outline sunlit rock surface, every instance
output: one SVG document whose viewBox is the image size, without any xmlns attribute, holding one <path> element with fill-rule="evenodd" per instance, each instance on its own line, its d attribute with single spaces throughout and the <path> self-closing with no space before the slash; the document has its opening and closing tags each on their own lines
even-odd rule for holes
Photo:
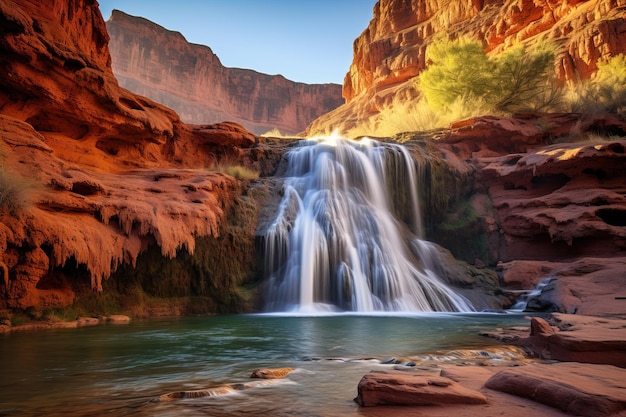
<svg viewBox="0 0 626 417">
<path fill-rule="evenodd" d="M 243 253 L 213 251 L 203 262 L 218 264 L 226 259 L 246 259 L 247 253 L 253 258 L 255 213 L 252 203 L 238 199 L 242 189 L 240 181 L 211 169 L 220 164 L 243 164 L 260 172 L 271 171 L 272 151 L 264 148 L 268 141 L 259 139 L 239 125 L 232 123 L 196 126 L 184 124 L 172 110 L 119 87 L 111 69 L 106 28 L 95 1 L 85 0 L 69 4 L 59 1 L 43 3 L 0 0 L 0 63 L 4 74 L 0 79 L 0 155 L 4 177 L 20 185 L 22 202 L 12 210 L 2 210 L 0 226 L 0 308 L 56 307 L 71 304 L 78 285 L 101 290 L 103 281 L 122 265 L 133 266 L 148 247 L 157 246 L 163 259 L 173 258 L 181 252 L 193 254 L 199 237 L 237 241 L 230 234 L 237 227 L 251 239 L 244 244 L 230 245 Z M 237 305 L 236 285 L 221 283 L 220 287 L 232 288 L 227 297 L 231 305 Z M 230 215 L 235 204 L 240 213 L 245 213 L 251 226 Z M 243 275 L 234 270 L 232 279 L 243 280 Z M 207 272 L 205 280 L 215 279 Z"/>
<path fill-rule="evenodd" d="M 336 128 L 347 132 L 359 119 L 379 111 L 382 105 L 390 103 L 396 96 L 404 100 L 415 98 L 412 78 L 418 75 L 426 66 L 427 47 L 437 35 L 447 34 L 453 37 L 467 35 L 483 41 L 488 52 L 497 53 L 516 43 L 532 44 L 548 40 L 554 41 L 559 47 L 555 70 L 561 80 L 575 81 L 588 78 L 595 71 L 598 60 L 626 52 L 626 16 L 624 0 L 581 1 L 577 0 L 536 2 L 526 1 L 461 0 L 452 2 L 439 0 L 380 0 L 375 6 L 370 24 L 355 41 L 353 61 L 344 79 L 343 94 L 348 103 L 316 120 L 308 129 L 314 133 Z"/>
<path fill-rule="evenodd" d="M 580 315 L 553 313 L 549 319 L 551 326 L 542 318 L 534 317 L 531 322 L 531 332 L 529 337 L 521 339 L 517 344 L 525 347 L 536 357 L 567 362 L 577 362 L 610 365 L 626 369 L 626 326 L 623 320 Z"/>
<path fill-rule="evenodd" d="M 132 91 L 149 97 L 174 109 L 184 122 L 200 124 L 233 121 L 258 134 L 277 128 L 284 134 L 295 134 L 303 131 L 311 121 L 344 103 L 341 93 L 341 86 L 336 84 L 307 84 L 290 81 L 279 75 L 266 75 L 252 70 L 224 67 L 217 56 L 206 46 L 188 43 L 180 33 L 170 31 L 143 18 L 130 16 L 115 10 L 106 25 L 110 36 L 109 47 L 111 51 L 113 70 L 121 85 Z"/>
<path fill-rule="evenodd" d="M 404 372 L 389 373 L 385 372 L 374 372 L 364 375 L 358 385 L 358 396 L 354 399 L 360 406 L 394 405 L 417 406 L 427 406 L 447 404 L 487 404 L 487 398 L 479 392 L 465 387 L 451 379 L 439 376 L 421 375 Z"/>
<path fill-rule="evenodd" d="M 616 415 L 626 409 L 626 397 L 623 381 L 626 376 L 626 370 L 606 365 L 591 365 L 572 363 L 561 363 L 545 366 L 544 373 L 530 367 L 499 371 L 484 384 L 487 388 L 530 399 L 563 411 L 568 415 L 596 417 Z"/>
</svg>

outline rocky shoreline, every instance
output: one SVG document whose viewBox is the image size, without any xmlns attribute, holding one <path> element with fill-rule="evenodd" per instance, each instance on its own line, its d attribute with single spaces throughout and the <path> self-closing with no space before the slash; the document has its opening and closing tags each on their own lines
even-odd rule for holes
<svg viewBox="0 0 626 417">
<path fill-rule="evenodd" d="M 362 361 L 370 364 L 370 369 L 353 388 L 355 405 L 351 414 L 362 416 L 412 416 L 447 417 L 453 415 L 473 417 L 583 416 L 587 417 L 626 416 L 626 320 L 622 317 L 596 317 L 554 313 L 549 318 L 529 317 L 530 325 L 481 333 L 504 344 L 495 347 L 476 350 L 461 349 L 443 354 L 425 355 L 421 358 L 364 358 L 360 359 L 330 358 L 315 360 Z M 311 371 L 297 368 L 278 367 L 250 370 L 250 380 L 228 382 L 199 389 L 182 389 L 162 393 L 153 399 L 158 402 L 205 401 L 209 397 L 248 393 L 258 389 L 293 383 L 306 386 L 311 377 Z M 125 322 L 113 317 L 99 319 L 99 323 Z M 285 414 L 292 405 L 285 404 Z"/>
<path fill-rule="evenodd" d="M 610 416 L 626 416 L 626 319 L 622 316 L 599 317 L 554 313 L 547 318 L 529 317 L 529 326 L 495 329 L 480 334 L 503 344 L 495 348 L 471 352 L 463 350 L 448 352 L 447 356 L 457 356 L 454 360 L 436 362 L 411 358 L 381 358 L 373 361 L 371 372 L 364 375 L 354 390 L 359 415 L 372 416 L 422 416 L 426 413 L 434 417 L 455 415 L 488 417 L 501 415 L 525 417 L 529 415 L 550 417 L 568 415 L 597 417 Z M 43 330 L 111 324 L 127 324 L 132 320 L 123 314 L 97 317 L 82 317 L 69 322 L 43 322 L 12 326 L 0 323 L 0 333 Z M 266 386 L 271 383 L 259 382 L 237 383 L 191 391 L 177 391 L 161 394 L 158 401 L 175 401 L 223 395 Z M 251 378 L 268 379 L 289 379 L 296 368 L 264 368 L 251 372 Z M 306 383 L 306 376 L 299 376 L 298 383 Z"/>
<path fill-rule="evenodd" d="M 622 318 L 612 318 L 570 315 L 554 313 L 547 321 L 538 317 L 531 318 L 530 331 L 521 328 L 501 329 L 483 335 L 524 348 L 528 355 L 536 360 L 526 363 L 515 362 L 505 368 L 490 366 L 442 366 L 438 373 L 426 373 L 422 370 L 379 372 L 365 375 L 359 384 L 356 402 L 363 406 L 407 406 L 438 405 L 427 409 L 430 416 L 456 415 L 459 404 L 463 404 L 462 416 L 485 416 L 498 415 L 505 410 L 507 416 L 539 415 L 544 416 L 560 415 L 593 416 L 626 416 L 626 321 Z M 414 415 L 412 406 L 404 415 Z M 388 415 L 395 415 L 392 410 Z"/>
<path fill-rule="evenodd" d="M 13 326 L 10 321 L 6 320 L 0 324 L 0 334 L 7 334 L 13 332 L 33 331 L 59 329 L 64 329 L 84 327 L 108 324 L 118 325 L 119 324 L 127 324 L 131 322 L 131 318 L 125 315 L 117 314 L 116 315 L 93 317 L 80 317 L 75 320 L 67 321 L 51 321 L 31 322 Z"/>
</svg>

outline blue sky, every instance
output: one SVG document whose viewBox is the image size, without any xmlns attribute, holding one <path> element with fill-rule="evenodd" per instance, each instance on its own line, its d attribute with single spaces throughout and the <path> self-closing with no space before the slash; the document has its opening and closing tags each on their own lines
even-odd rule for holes
<svg viewBox="0 0 626 417">
<path fill-rule="evenodd" d="M 154 1 L 138 0 L 99 0 L 100 9 L 105 20 L 110 17 L 112 9 L 118 9 L 131 15 L 144 17 L 168 29 L 181 32 L 189 42 L 196 43 L 209 46 L 225 66 L 251 69 L 268 74 L 281 74 L 290 80 L 308 83 L 324 83 L 331 82 L 341 84 L 352 60 L 352 42 L 367 26 L 373 15 L 372 9 L 377 0 L 303 0 L 299 1 L 279 0 L 205 0 Z"/>
</svg>

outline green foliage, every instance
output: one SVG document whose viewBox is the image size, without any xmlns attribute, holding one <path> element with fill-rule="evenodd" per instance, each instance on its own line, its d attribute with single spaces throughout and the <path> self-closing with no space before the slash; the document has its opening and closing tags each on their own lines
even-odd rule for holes
<svg viewBox="0 0 626 417">
<path fill-rule="evenodd" d="M 489 74 L 493 72 L 493 63 L 488 60 L 480 42 L 466 37 L 462 37 L 454 41 L 443 39 L 432 43 L 427 51 L 427 57 L 432 63 L 421 75 L 419 79 L 419 85 L 429 105 L 434 109 L 442 111 L 458 99 L 470 100 L 487 95 L 491 91 Z"/>
<path fill-rule="evenodd" d="M 239 165 L 232 165 L 219 167 L 218 166 L 217 170 L 233 177 L 240 180 L 246 180 L 257 179 L 259 176 L 259 172 L 255 171 L 243 166 Z"/>
<path fill-rule="evenodd" d="M 248 168 L 241 166 L 232 166 L 225 169 L 225 173 L 234 177 L 241 180 L 257 179 L 259 177 L 259 173 Z"/>
<path fill-rule="evenodd" d="M 458 106 L 460 100 L 464 108 L 472 108 L 476 102 L 486 103 L 492 112 L 512 112 L 530 110 L 545 110 L 555 105 L 559 98 L 560 89 L 556 83 L 552 66 L 555 54 L 553 44 L 544 44 L 530 50 L 521 45 L 511 47 L 493 59 L 489 59 L 479 41 L 463 37 L 453 41 L 445 39 L 434 42 L 429 48 L 427 57 L 433 63 L 419 76 L 419 87 L 431 109 L 441 112 L 449 110 L 453 105 Z"/>
<path fill-rule="evenodd" d="M 35 183 L 31 180 L 23 178 L 10 171 L 3 167 L 0 167 L 0 210 L 15 215 L 21 210 L 29 207 L 32 203 L 32 195 L 36 188 Z"/>
<path fill-rule="evenodd" d="M 570 106 L 569 111 L 595 114 L 606 113 L 623 114 L 626 110 L 626 55 L 621 54 L 604 61 L 597 62 L 598 70 L 594 77 L 570 88 L 568 92 L 568 99 Z"/>
<path fill-rule="evenodd" d="M 555 58 L 555 47 L 550 44 L 542 44 L 530 51 L 521 44 L 508 49 L 494 59 L 495 69 L 491 85 L 493 89 L 491 95 L 495 109 L 508 112 L 531 110 L 545 110 L 551 108 L 558 102 L 561 90 L 558 86 L 552 66 Z"/>
</svg>

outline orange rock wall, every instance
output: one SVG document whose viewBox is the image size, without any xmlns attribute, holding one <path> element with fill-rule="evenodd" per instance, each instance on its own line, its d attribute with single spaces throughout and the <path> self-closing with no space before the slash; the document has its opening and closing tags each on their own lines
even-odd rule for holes
<svg viewBox="0 0 626 417">
<path fill-rule="evenodd" d="M 540 2 L 529 0 L 509 0 L 502 2 L 490 0 L 380 0 L 374 7 L 373 19 L 365 30 L 354 42 L 354 58 L 344 81 L 343 95 L 348 102 L 365 92 L 372 96 L 375 90 L 407 81 L 425 68 L 427 47 L 435 35 L 446 34 L 453 36 L 467 35 L 483 40 L 488 51 L 499 51 L 517 42 L 531 43 L 547 39 L 556 41 L 560 49 L 558 60 L 555 64 L 559 77 L 564 80 L 575 80 L 587 78 L 595 71 L 597 60 L 626 52 L 626 0 L 600 0 L 592 1 L 570 0 L 551 0 Z"/>
<path fill-rule="evenodd" d="M 264 172 L 272 168 L 258 156 L 272 153 L 263 148 L 258 138 L 235 123 L 195 126 L 183 124 L 174 111 L 120 87 L 112 71 L 105 23 L 94 0 L 36 2 L 29 0 L 0 0 L 0 163 L 3 192 L 13 184 L 24 184 L 24 202 L 14 211 L 0 205 L 0 308 L 56 307 L 71 304 L 76 284 L 101 290 L 103 281 L 122 264 L 133 265 L 149 245 L 157 246 L 164 259 L 176 257 L 180 250 L 193 255 L 198 237 L 220 239 L 227 228 L 228 216 L 243 188 L 236 179 L 210 169 L 219 163 L 242 164 Z M 236 283 L 228 287 L 236 292 Z M 232 255 L 233 260 L 244 256 Z"/>
<path fill-rule="evenodd" d="M 143 18 L 130 16 L 115 10 L 106 25 L 111 38 L 109 46 L 113 60 L 113 69 L 121 85 L 135 92 L 149 97 L 176 110 L 184 122 L 199 124 L 233 121 L 260 135 L 276 127 L 284 134 L 293 134 L 303 131 L 312 120 L 342 104 L 341 86 L 334 84 L 319 84 L 311 85 L 290 81 L 280 75 L 273 76 L 262 74 L 252 70 L 224 67 L 209 47 L 188 43 L 180 33 L 168 30 Z"/>
</svg>

